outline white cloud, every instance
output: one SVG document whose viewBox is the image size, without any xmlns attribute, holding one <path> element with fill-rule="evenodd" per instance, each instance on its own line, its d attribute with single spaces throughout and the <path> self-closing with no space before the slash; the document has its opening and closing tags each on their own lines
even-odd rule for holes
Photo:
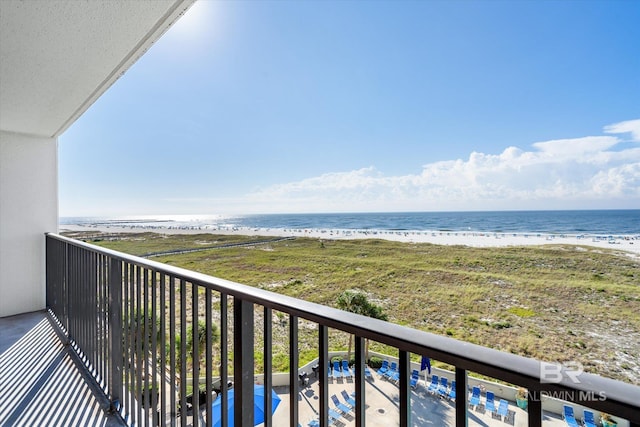
<svg viewBox="0 0 640 427">
<path fill-rule="evenodd" d="M 601 152 L 610 148 L 619 143 L 618 138 L 609 136 L 599 136 L 597 137 L 587 137 L 572 139 L 553 140 L 551 141 L 534 143 L 533 147 L 537 148 L 541 153 L 551 156 L 557 159 L 557 160 L 576 157 L 582 155 Z"/>
<path fill-rule="evenodd" d="M 606 126 L 604 129 L 605 133 L 620 134 L 630 133 L 633 142 L 640 142 L 640 119 L 636 119 L 634 120 L 625 121 Z"/>
<path fill-rule="evenodd" d="M 466 160 L 461 159 L 424 164 L 421 173 L 395 176 L 385 176 L 373 167 L 343 172 L 333 172 L 295 182 L 271 186 L 248 195 L 246 201 L 258 211 L 268 212 L 270 207 L 278 206 L 277 210 L 295 212 L 303 211 L 416 210 L 548 209 L 563 208 L 640 208 L 640 147 L 623 148 L 622 139 L 616 136 L 589 136 L 578 138 L 535 142 L 529 151 L 509 146 L 500 154 L 472 152 Z M 640 142 L 640 119 L 617 123 L 604 128 L 605 132 L 611 134 L 630 133 L 635 141 Z"/>
</svg>

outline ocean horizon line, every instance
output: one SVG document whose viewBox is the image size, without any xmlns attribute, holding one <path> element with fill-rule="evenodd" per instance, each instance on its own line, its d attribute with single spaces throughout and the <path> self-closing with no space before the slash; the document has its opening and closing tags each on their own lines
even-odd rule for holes
<svg viewBox="0 0 640 427">
<path fill-rule="evenodd" d="M 176 215 L 148 216 L 60 217 L 60 225 L 85 225 L 118 226 L 141 228 L 188 228 L 209 230 L 238 228 L 249 229 L 292 229 L 357 230 L 447 232 L 508 233 L 538 233 L 554 235 L 570 234 L 609 235 L 633 235 L 640 234 L 640 210 L 612 210 L 568 210 L 508 211 L 415 212 L 284 214 L 254 214 L 227 216 L 221 215 Z"/>
<path fill-rule="evenodd" d="M 152 218 L 165 217 L 213 217 L 217 216 L 224 217 L 247 216 L 288 215 L 341 215 L 394 214 L 421 214 L 474 213 L 521 213 L 534 212 L 538 213 L 551 212 L 612 212 L 619 211 L 623 212 L 632 211 L 636 211 L 640 212 L 640 208 L 606 208 L 602 209 L 508 209 L 486 210 L 415 210 L 381 211 L 377 210 L 369 211 L 338 211 L 316 212 L 276 212 L 254 213 L 177 213 L 169 214 L 163 213 L 135 214 L 95 215 L 97 214 L 83 215 L 59 215 L 59 219 L 80 218 L 111 218 L 115 219 L 134 218 L 143 218 L 148 217 Z"/>
</svg>

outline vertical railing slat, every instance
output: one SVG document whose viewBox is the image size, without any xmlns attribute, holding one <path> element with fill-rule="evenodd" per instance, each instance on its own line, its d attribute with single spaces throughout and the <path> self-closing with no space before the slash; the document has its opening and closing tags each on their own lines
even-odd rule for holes
<svg viewBox="0 0 640 427">
<path fill-rule="evenodd" d="M 160 421 L 160 426 L 167 426 L 166 411 L 167 400 L 166 375 L 167 370 L 166 349 L 167 342 L 166 337 L 167 332 L 166 329 L 166 277 L 164 273 L 160 273 L 159 283 L 160 287 L 159 291 L 160 295 L 159 301 L 160 331 L 160 365 L 159 369 L 160 373 Z"/>
<path fill-rule="evenodd" d="M 123 396 L 123 403 L 125 406 L 127 412 L 129 412 L 131 408 L 131 381 L 130 383 L 131 373 L 130 367 L 131 359 L 131 336 L 130 325 L 131 319 L 130 315 L 131 299 L 131 286 L 130 288 L 131 278 L 130 266 L 127 262 L 122 264 L 124 281 L 123 298 L 123 328 L 122 328 L 124 335 L 122 338 L 123 344 L 123 349 L 122 353 L 125 358 L 123 365 L 124 390 L 127 392 Z"/>
<path fill-rule="evenodd" d="M 298 334 L 298 317 L 290 314 L 289 319 L 289 358 L 290 364 L 289 368 L 290 374 L 289 382 L 290 390 L 290 427 L 298 427 L 299 417 L 299 408 L 298 404 L 299 388 L 299 380 L 298 373 L 299 357 Z"/>
<path fill-rule="evenodd" d="M 227 294 L 221 292 L 220 297 L 220 353 L 221 362 L 220 369 L 220 389 L 222 398 L 221 403 L 221 427 L 228 427 L 228 380 L 229 376 L 228 367 L 228 305 Z"/>
<path fill-rule="evenodd" d="M 408 352 L 403 350 L 399 350 L 398 366 L 399 370 L 399 376 L 400 416 L 400 426 L 405 427 L 411 426 L 411 406 L 409 376 L 410 357 Z"/>
<path fill-rule="evenodd" d="M 355 413 L 355 423 L 356 427 L 364 427 L 366 422 L 365 409 L 366 411 L 365 398 L 365 383 L 364 366 L 365 362 L 364 345 L 364 339 L 361 337 L 356 335 L 354 338 L 354 343 L 355 363 L 354 367 L 355 373 L 355 398 L 356 402 Z"/>
<path fill-rule="evenodd" d="M 187 405 L 186 401 L 187 387 L 187 362 L 186 358 L 187 350 L 187 313 L 186 290 L 186 284 L 184 279 L 179 279 L 180 290 L 180 410 L 181 426 L 186 427 L 187 423 Z"/>
<path fill-rule="evenodd" d="M 136 417 L 135 422 L 142 424 L 142 408 L 140 401 L 142 394 L 142 376 L 143 370 L 141 365 L 143 356 L 141 320 L 142 306 L 142 268 L 139 266 L 135 266 L 135 309 L 134 313 L 135 319 L 135 352 L 136 356 L 135 361 L 135 366 L 136 374 L 134 390 L 134 399 L 136 399 Z"/>
<path fill-rule="evenodd" d="M 152 369 L 151 376 L 151 396 L 152 420 L 154 426 L 159 424 L 159 415 L 157 410 L 158 404 L 159 385 L 158 382 L 158 360 L 157 356 L 158 350 L 158 337 L 159 333 L 158 328 L 158 323 L 159 317 L 157 303 L 158 296 L 157 291 L 158 281 L 157 283 L 158 276 L 156 272 L 150 269 L 151 301 L 151 319 L 152 323 L 151 328 L 151 365 Z"/>
<path fill-rule="evenodd" d="M 120 392 L 122 388 L 122 334 L 122 314 L 121 310 L 122 298 L 121 292 L 122 268 L 122 262 L 112 257 L 109 264 L 109 336 L 110 356 L 108 362 L 110 366 L 108 369 L 110 375 L 109 379 L 110 393 L 110 407 L 111 411 L 115 411 L 119 410 L 120 402 Z"/>
<path fill-rule="evenodd" d="M 205 386 L 206 392 L 206 405 L 205 422 L 207 427 L 212 426 L 212 402 L 213 386 L 212 382 L 213 372 L 213 347 L 214 343 L 213 336 L 212 307 L 212 292 L 208 287 L 205 291 L 205 311 L 206 315 L 205 319 L 206 327 L 206 366 L 205 370 L 206 382 Z"/>
<path fill-rule="evenodd" d="M 233 301 L 234 305 L 234 353 L 233 357 L 234 361 L 234 421 L 235 425 L 246 426 L 254 426 L 254 411 L 245 409 L 254 407 L 254 320 L 253 303 L 234 297 Z"/>
<path fill-rule="evenodd" d="M 142 362 L 144 367 L 143 378 L 143 385 L 141 410 L 143 411 L 144 426 L 148 425 L 147 409 L 150 402 L 151 394 L 149 380 L 149 356 L 150 351 L 149 346 L 149 327 L 150 329 L 149 320 L 150 315 L 149 310 L 149 270 L 143 267 L 142 274 L 142 286 L 143 322 L 142 329 L 143 327 L 142 352 Z"/>
<path fill-rule="evenodd" d="M 455 376 L 456 386 L 455 390 L 456 394 L 455 404 L 456 418 L 456 427 L 468 427 L 468 389 L 467 370 L 457 367 L 455 369 Z"/>
<path fill-rule="evenodd" d="M 171 386 L 170 399 L 171 415 L 170 420 L 171 427 L 176 427 L 176 410 L 177 406 L 176 395 L 176 333 L 176 294 L 175 296 L 176 280 L 172 275 L 169 275 L 169 320 L 170 324 L 169 328 L 170 366 L 170 388 Z"/>
<path fill-rule="evenodd" d="M 264 338 L 263 340 L 264 344 L 263 355 L 264 387 L 265 393 L 264 408 L 272 408 L 272 395 L 271 391 L 273 386 L 272 375 L 272 309 L 268 307 L 264 307 L 264 322 L 263 320 Z M 272 427 L 273 423 L 271 410 L 266 410 L 264 427 Z"/>
<path fill-rule="evenodd" d="M 329 423 L 328 414 L 328 368 L 329 364 L 328 349 L 328 329 L 326 325 L 319 325 L 318 329 L 319 349 L 319 361 L 317 373 L 319 377 L 319 421 L 321 427 L 327 427 Z M 357 385 L 358 380 L 357 375 L 355 380 Z"/>
<path fill-rule="evenodd" d="M 192 335 L 192 402 L 193 419 L 192 424 L 193 427 L 199 427 L 200 421 L 198 414 L 199 414 L 199 374 L 200 370 L 199 349 L 199 317 L 198 304 L 199 300 L 198 293 L 198 284 L 193 282 L 191 284 L 191 303 L 192 319 L 191 319 Z"/>
<path fill-rule="evenodd" d="M 535 390 L 529 390 L 527 411 L 528 413 L 528 427 L 542 427 L 542 401 L 540 392 Z"/>
</svg>

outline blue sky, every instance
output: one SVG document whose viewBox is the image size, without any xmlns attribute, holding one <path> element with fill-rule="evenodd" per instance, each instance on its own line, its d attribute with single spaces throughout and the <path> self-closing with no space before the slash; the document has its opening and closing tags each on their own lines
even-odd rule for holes
<svg viewBox="0 0 640 427">
<path fill-rule="evenodd" d="M 227 1 L 200 0 L 59 139 L 60 216 L 399 211 L 640 208 L 640 1 L 625 1 Z"/>
</svg>

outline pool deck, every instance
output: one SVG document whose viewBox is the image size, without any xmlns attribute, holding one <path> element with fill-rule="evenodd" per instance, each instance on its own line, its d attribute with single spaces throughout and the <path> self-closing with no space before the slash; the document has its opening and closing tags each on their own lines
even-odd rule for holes
<svg viewBox="0 0 640 427">
<path fill-rule="evenodd" d="M 367 427 L 390 427 L 399 425 L 399 389 L 395 383 L 388 381 L 373 373 L 373 379 L 367 382 L 365 387 L 366 423 Z M 411 391 L 411 426 L 455 426 L 455 402 L 429 393 L 422 378 L 415 389 Z M 508 415 L 505 419 L 487 412 L 482 405 L 468 410 L 468 426 L 481 426 L 524 427 L 528 426 L 528 413 L 517 407 L 514 402 L 509 402 Z M 319 418 L 318 411 L 319 404 L 318 389 L 318 381 L 312 379 L 309 385 L 300 391 L 298 400 L 299 422 L 302 427 L 308 426 L 310 421 Z M 273 426 L 289 426 L 289 387 L 273 387 L 282 400 L 274 414 Z M 329 396 L 336 395 L 343 404 L 341 393 L 342 389 L 351 394 L 354 390 L 354 380 L 346 379 L 329 381 Z M 560 427 L 566 425 L 559 415 L 544 411 L 543 425 Z M 332 425 L 340 427 L 355 426 L 355 418 L 352 411 L 342 415 L 338 421 Z M 336 409 L 331 401 L 329 407 Z"/>
</svg>

